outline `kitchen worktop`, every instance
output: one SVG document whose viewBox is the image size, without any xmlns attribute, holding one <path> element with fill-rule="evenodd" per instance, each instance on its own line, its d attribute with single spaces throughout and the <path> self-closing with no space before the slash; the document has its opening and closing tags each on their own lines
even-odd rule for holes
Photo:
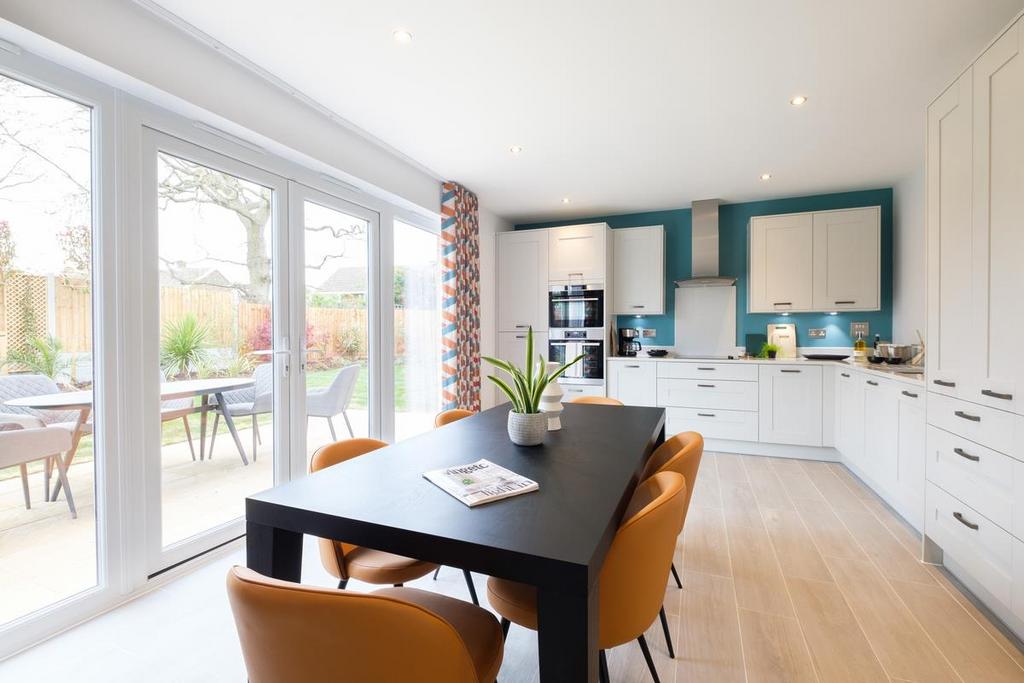
<svg viewBox="0 0 1024 683">
<path fill-rule="evenodd" d="M 671 353 L 667 356 L 658 358 L 647 356 L 645 352 L 641 352 L 637 357 L 609 356 L 608 361 L 613 362 L 635 362 L 639 361 L 676 362 L 707 362 L 731 364 L 800 364 L 841 366 L 857 371 L 861 371 L 917 384 L 924 384 L 924 373 L 909 373 L 901 368 L 909 367 L 904 365 L 897 366 L 884 364 L 875 364 L 854 362 L 852 357 L 842 361 L 816 360 L 801 357 L 771 359 L 751 357 L 735 358 L 731 359 L 682 357 L 676 356 Z"/>
</svg>

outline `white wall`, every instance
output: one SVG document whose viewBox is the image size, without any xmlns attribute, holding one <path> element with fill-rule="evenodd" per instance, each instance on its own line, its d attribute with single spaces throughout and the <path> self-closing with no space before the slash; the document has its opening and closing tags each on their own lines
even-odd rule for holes
<svg viewBox="0 0 1024 683">
<path fill-rule="evenodd" d="M 480 320 L 481 338 L 480 342 L 482 355 L 495 356 L 496 349 L 496 233 L 512 229 L 512 224 L 481 207 L 479 212 L 480 274 Z M 486 376 L 489 371 L 487 367 L 481 367 L 481 400 L 482 408 L 488 408 L 496 405 L 496 390 Z"/>
<path fill-rule="evenodd" d="M 916 171 L 902 179 L 894 185 L 894 260 L 893 343 L 917 343 L 917 330 L 926 336 L 927 294 L 925 196 L 925 171 L 923 166 Z"/>
<path fill-rule="evenodd" d="M 234 133 L 253 133 L 266 139 L 258 141 L 287 159 L 291 150 L 338 171 L 334 174 L 359 186 L 362 181 L 393 195 L 383 197 L 410 208 L 421 207 L 436 214 L 439 210 L 438 178 L 396 151 L 382 147 L 345 124 L 307 105 L 257 74 L 130 0 L 3 0 L 0 36 L 31 52 L 191 118 L 198 118 Z M 279 143 L 283 150 L 269 143 Z"/>
</svg>

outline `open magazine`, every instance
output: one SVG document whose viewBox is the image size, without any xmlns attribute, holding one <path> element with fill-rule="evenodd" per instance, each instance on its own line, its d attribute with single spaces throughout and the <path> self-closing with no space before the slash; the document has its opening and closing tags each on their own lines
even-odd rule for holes
<svg viewBox="0 0 1024 683">
<path fill-rule="evenodd" d="M 423 476 L 448 493 L 470 507 L 537 490 L 540 486 L 535 482 L 485 459 L 481 459 L 474 463 L 425 472 Z"/>
</svg>

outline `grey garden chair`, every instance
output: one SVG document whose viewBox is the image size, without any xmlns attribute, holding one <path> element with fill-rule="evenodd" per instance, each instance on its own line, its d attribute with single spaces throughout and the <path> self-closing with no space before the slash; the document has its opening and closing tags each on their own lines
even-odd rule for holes
<svg viewBox="0 0 1024 683">
<path fill-rule="evenodd" d="M 359 365 L 353 364 L 340 369 L 330 385 L 323 389 L 307 392 L 306 407 L 308 424 L 308 417 L 322 417 L 327 419 L 333 441 L 338 441 L 332 419 L 337 414 L 342 414 L 351 437 L 355 436 L 346 411 L 353 396 L 360 369 Z"/>
<path fill-rule="evenodd" d="M 70 449 L 72 441 L 70 430 L 60 427 L 41 425 L 36 418 L 29 416 L 19 417 L 9 414 L 0 418 L 0 469 L 16 465 L 20 467 L 26 509 L 31 509 L 31 502 L 27 478 L 27 463 L 40 460 L 54 463 L 59 477 L 72 518 L 77 518 L 73 495 L 67 479 L 66 469 L 61 454 Z"/>
<path fill-rule="evenodd" d="M 273 363 L 269 362 L 256 366 L 253 374 L 254 386 L 224 393 L 225 408 L 233 418 L 243 416 L 252 416 L 252 459 L 255 463 L 257 456 L 257 447 L 261 440 L 259 435 L 258 420 L 258 415 L 271 413 L 273 409 Z M 215 414 L 210 444 L 210 458 L 212 459 L 215 440 L 220 419 L 220 414 L 218 410 Z M 245 463 L 245 455 L 243 451 L 240 455 Z"/>
<path fill-rule="evenodd" d="M 172 399 L 161 402 L 161 423 L 165 423 L 174 420 L 181 419 L 184 425 L 185 432 L 191 454 L 192 460 L 196 461 L 196 454 L 192 437 L 188 415 L 196 412 L 193 398 L 181 398 L 179 399 Z M 160 377 L 161 382 L 166 381 L 166 378 L 161 370 Z"/>
</svg>

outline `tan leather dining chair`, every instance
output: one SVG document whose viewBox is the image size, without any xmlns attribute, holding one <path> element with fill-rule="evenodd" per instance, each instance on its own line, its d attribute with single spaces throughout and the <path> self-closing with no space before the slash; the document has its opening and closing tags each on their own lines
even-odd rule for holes
<svg viewBox="0 0 1024 683">
<path fill-rule="evenodd" d="M 569 401 L 569 403 L 578 404 L 604 405 L 617 406 L 625 406 L 622 402 L 613 398 L 598 396 L 580 396 Z"/>
<path fill-rule="evenodd" d="M 473 411 L 462 409 L 450 409 L 440 413 L 434 418 L 434 427 L 441 427 L 464 418 L 469 417 L 475 414 Z"/>
<path fill-rule="evenodd" d="M 658 617 L 664 597 L 664 587 L 668 577 L 687 489 L 683 476 L 674 472 L 657 473 L 637 486 L 603 564 L 599 577 L 599 625 L 600 673 L 602 682 L 608 683 L 608 671 L 605 650 L 634 640 L 638 641 L 655 683 L 659 683 L 659 678 L 644 635 L 645 631 Z M 491 606 L 502 616 L 502 629 L 505 634 L 511 622 L 536 630 L 538 621 L 535 586 L 491 577 L 488 581 L 488 595 Z"/>
<path fill-rule="evenodd" d="M 685 519 L 696 483 L 696 479 L 704 448 L 704 440 L 700 433 L 690 431 L 677 434 L 660 445 L 650 457 L 641 476 L 641 482 L 659 472 L 672 471 L 683 476 L 687 485 L 684 502 L 683 515 L 680 521 L 679 533 L 682 532 Z M 670 657 L 674 658 L 674 647 L 663 606 L 660 616 Z M 671 572 L 678 588 L 682 589 L 681 580 L 673 560 Z"/>
<path fill-rule="evenodd" d="M 486 610 L 452 598 L 410 588 L 387 588 L 368 594 L 307 586 L 271 579 L 245 568 L 235 567 L 228 571 L 227 588 L 250 683 L 334 683 L 338 681 L 416 681 L 420 683 L 494 683 L 503 658 L 503 640 L 498 621 Z"/>
<path fill-rule="evenodd" d="M 350 578 L 373 584 L 401 586 L 406 582 L 420 578 L 438 569 L 439 565 L 333 540 L 318 539 L 321 561 L 325 569 L 333 576 L 339 579 L 338 588 L 345 589 Z M 323 447 L 314 453 L 309 470 L 315 472 L 387 446 L 386 442 L 370 438 L 354 438 L 336 442 Z M 470 572 L 463 571 L 474 606 L 479 604 Z"/>
</svg>

